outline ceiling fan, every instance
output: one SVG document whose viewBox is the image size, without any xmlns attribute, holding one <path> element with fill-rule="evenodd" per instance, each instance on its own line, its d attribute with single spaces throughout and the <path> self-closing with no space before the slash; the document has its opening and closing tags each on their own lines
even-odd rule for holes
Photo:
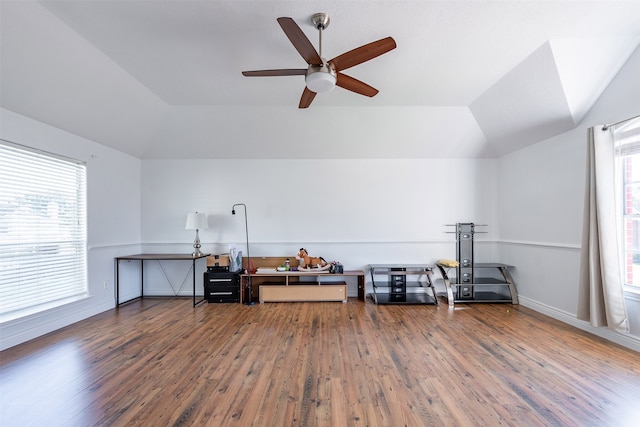
<svg viewBox="0 0 640 427">
<path fill-rule="evenodd" d="M 243 71 L 242 75 L 250 77 L 279 76 L 304 75 L 306 85 L 300 100 L 299 108 L 308 108 L 315 97 L 317 93 L 327 92 L 333 89 L 336 85 L 352 92 L 371 97 L 377 94 L 378 90 L 360 81 L 341 72 L 344 70 L 372 59 L 385 53 L 395 48 L 396 44 L 393 38 L 389 37 L 364 45 L 340 55 L 328 61 L 322 57 L 322 31 L 328 27 L 331 18 L 325 13 L 317 13 L 312 16 L 311 20 L 314 26 L 319 32 L 319 54 L 309 40 L 291 17 L 279 17 L 277 21 L 289 39 L 308 65 L 307 69 L 282 69 L 247 71 Z"/>
</svg>

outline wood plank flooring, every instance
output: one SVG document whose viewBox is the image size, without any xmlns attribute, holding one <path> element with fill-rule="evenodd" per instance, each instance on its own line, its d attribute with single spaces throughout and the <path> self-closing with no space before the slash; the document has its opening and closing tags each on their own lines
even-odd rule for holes
<svg viewBox="0 0 640 427">
<path fill-rule="evenodd" d="M 268 303 L 249 307 L 238 304 L 202 304 L 192 309 L 190 299 L 145 298 L 104 313 L 0 353 L 0 425 L 9 426 L 407 426 L 637 426 L 640 419 L 640 354 L 603 340 L 517 305 L 499 304 L 420 306 L 378 306 L 352 299 L 347 303 Z"/>
</svg>

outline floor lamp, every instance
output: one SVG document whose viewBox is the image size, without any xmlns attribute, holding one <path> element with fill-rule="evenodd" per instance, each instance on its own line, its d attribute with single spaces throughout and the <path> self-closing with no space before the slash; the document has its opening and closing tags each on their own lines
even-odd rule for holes
<svg viewBox="0 0 640 427">
<path fill-rule="evenodd" d="M 252 292 L 251 269 L 251 265 L 249 247 L 248 227 L 247 210 L 246 205 L 243 203 L 233 204 L 232 211 L 232 215 L 235 215 L 235 206 L 244 206 L 245 222 L 246 245 L 247 247 L 247 268 L 248 290 L 249 296 L 248 300 L 245 300 L 244 303 L 246 305 L 253 305 L 256 303 L 252 299 Z"/>
</svg>

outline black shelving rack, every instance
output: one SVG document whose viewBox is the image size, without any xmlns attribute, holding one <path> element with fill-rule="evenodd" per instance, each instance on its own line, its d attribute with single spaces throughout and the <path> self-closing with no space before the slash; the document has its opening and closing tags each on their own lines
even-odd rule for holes
<svg viewBox="0 0 640 427">
<path fill-rule="evenodd" d="M 376 304 L 438 304 L 436 292 L 431 279 L 435 266 L 422 264 L 370 264 L 369 269 L 372 281 L 373 292 L 370 296 Z"/>
<path fill-rule="evenodd" d="M 518 298 L 514 282 L 509 271 L 513 266 L 500 263 L 475 263 L 474 258 L 474 237 L 478 232 L 475 228 L 480 226 L 473 223 L 455 223 L 456 242 L 456 253 L 458 265 L 455 269 L 454 274 L 450 274 L 452 267 L 440 264 L 436 264 L 444 282 L 447 298 L 450 306 L 459 303 L 485 302 L 518 304 Z"/>
</svg>

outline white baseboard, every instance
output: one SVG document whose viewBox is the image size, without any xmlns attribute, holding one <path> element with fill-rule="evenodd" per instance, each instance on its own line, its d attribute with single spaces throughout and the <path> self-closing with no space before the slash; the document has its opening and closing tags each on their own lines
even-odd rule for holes
<svg viewBox="0 0 640 427">
<path fill-rule="evenodd" d="M 578 320 L 574 315 L 550 306 L 549 306 L 519 295 L 519 304 L 538 312 L 587 332 L 595 335 L 635 351 L 640 352 L 640 338 L 633 335 L 627 335 L 610 330 L 606 328 L 597 328 L 584 321 Z"/>
</svg>

